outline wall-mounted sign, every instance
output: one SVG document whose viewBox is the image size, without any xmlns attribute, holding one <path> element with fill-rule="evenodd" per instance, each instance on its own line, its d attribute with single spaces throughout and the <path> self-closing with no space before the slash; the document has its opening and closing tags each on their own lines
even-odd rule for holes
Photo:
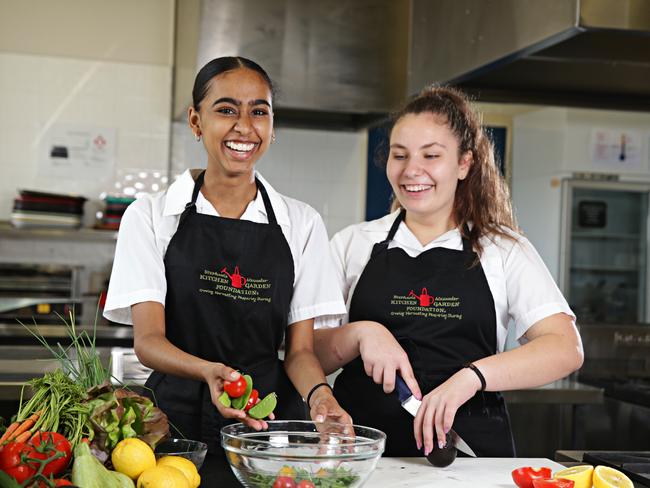
<svg viewBox="0 0 650 488">
<path fill-rule="evenodd" d="M 607 204 L 603 201 L 580 201 L 578 204 L 578 223 L 579 227 L 588 228 L 604 228 L 607 224 Z"/>
<path fill-rule="evenodd" d="M 99 127 L 81 126 L 53 125 L 43 136 L 39 145 L 39 175 L 79 179 L 99 179 L 110 177 L 113 173 L 116 150 L 116 129 Z"/>
<path fill-rule="evenodd" d="M 603 168 L 608 168 L 614 170 L 625 168 L 626 169 L 641 169 L 641 155 L 642 135 L 640 131 L 628 130 L 604 129 L 593 129 L 591 135 L 591 157 L 593 165 Z"/>
</svg>

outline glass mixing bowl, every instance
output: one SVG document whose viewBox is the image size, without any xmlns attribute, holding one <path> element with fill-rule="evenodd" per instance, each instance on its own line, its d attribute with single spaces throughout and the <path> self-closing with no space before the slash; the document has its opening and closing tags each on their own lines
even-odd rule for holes
<svg viewBox="0 0 650 488">
<path fill-rule="evenodd" d="M 207 453 L 207 444 L 200 441 L 185 439 L 176 439 L 172 438 L 164 441 L 157 445 L 154 451 L 155 456 L 157 459 L 165 456 L 178 456 L 186 458 L 193 462 L 197 469 L 201 469 Z"/>
<path fill-rule="evenodd" d="M 361 486 L 374 469 L 384 450 L 386 435 L 379 430 L 356 425 L 352 426 L 328 422 L 317 423 L 310 421 L 267 421 L 269 430 L 257 432 L 240 423 L 225 426 L 221 431 L 222 445 L 234 474 L 244 486 L 252 488 L 271 488 L 279 477 L 292 478 L 293 482 L 283 479 L 281 486 L 299 486 L 303 488 L 320 487 L 355 488 Z"/>
</svg>

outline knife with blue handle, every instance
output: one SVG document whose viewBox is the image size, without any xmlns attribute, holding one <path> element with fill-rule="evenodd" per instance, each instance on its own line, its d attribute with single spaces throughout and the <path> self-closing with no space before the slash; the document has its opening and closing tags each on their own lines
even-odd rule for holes
<svg viewBox="0 0 650 488">
<path fill-rule="evenodd" d="M 397 373 L 396 378 L 396 391 L 402 407 L 413 416 L 415 416 L 422 402 L 413 396 L 411 391 L 401 376 Z M 477 457 L 475 453 L 463 439 L 452 429 L 450 433 L 451 438 L 454 445 L 458 450 L 472 457 Z"/>
</svg>

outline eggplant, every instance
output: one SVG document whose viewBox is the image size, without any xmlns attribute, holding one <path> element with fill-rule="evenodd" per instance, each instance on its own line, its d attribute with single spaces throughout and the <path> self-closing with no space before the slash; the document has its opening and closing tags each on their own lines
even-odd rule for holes
<svg viewBox="0 0 650 488">
<path fill-rule="evenodd" d="M 457 450 L 452 441 L 450 434 L 447 432 L 445 439 L 445 445 L 443 448 L 439 448 L 437 442 L 434 442 L 434 448 L 426 457 L 431 464 L 436 467 L 445 467 L 450 465 L 456 458 L 457 454 Z"/>
</svg>

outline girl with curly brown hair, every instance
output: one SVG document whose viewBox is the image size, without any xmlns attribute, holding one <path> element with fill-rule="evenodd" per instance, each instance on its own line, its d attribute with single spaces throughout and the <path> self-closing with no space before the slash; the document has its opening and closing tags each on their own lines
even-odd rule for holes
<svg viewBox="0 0 650 488">
<path fill-rule="evenodd" d="M 425 89 L 394 116 L 386 172 L 395 196 L 394 211 L 381 219 L 350 226 L 333 237 L 331 246 L 349 315 L 342 321 L 333 319 L 315 334 L 316 351 L 326 373 L 344 367 L 334 386 L 335 397 L 356 423 L 380 428 L 388 434 L 386 456 L 414 456 L 431 453 L 435 441 L 441 446 L 452 427 L 479 456 L 514 456 L 514 448 L 506 407 L 499 391 L 538 386 L 554 381 L 579 368 L 583 360 L 582 344 L 574 323 L 575 317 L 532 244 L 517 231 L 506 186 L 495 164 L 492 145 L 482 128 L 480 118 L 462 92 L 453 88 L 433 86 Z M 394 386 L 402 379 L 417 399 L 423 399 L 413 419 L 401 406 Z M 521 347 L 504 352 L 508 327 L 512 327 Z"/>
</svg>

